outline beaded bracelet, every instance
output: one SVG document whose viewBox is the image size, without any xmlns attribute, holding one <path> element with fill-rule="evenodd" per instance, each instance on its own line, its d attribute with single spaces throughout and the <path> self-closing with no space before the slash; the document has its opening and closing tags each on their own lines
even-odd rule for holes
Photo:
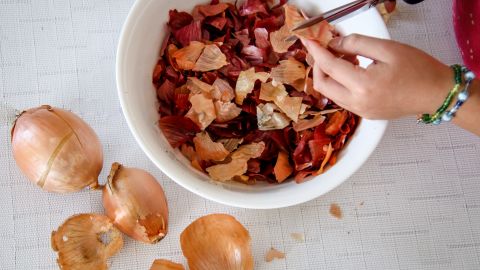
<svg viewBox="0 0 480 270">
<path fill-rule="evenodd" d="M 433 123 L 438 124 L 441 122 L 441 118 L 442 116 L 451 104 L 454 97 L 457 93 L 461 87 L 462 83 L 462 75 L 463 71 L 462 66 L 458 65 L 452 65 L 451 68 L 453 69 L 454 73 L 455 86 L 453 88 L 449 93 L 446 98 L 444 102 L 442 103 L 441 107 L 437 109 L 437 110 L 433 116 L 429 114 L 424 114 L 418 119 L 418 123 L 419 122 L 427 124 L 431 124 Z"/>
<path fill-rule="evenodd" d="M 464 75 L 465 82 L 465 86 L 463 90 L 459 93 L 457 97 L 457 101 L 452 109 L 447 112 L 443 115 L 441 119 L 442 120 L 438 122 L 439 125 L 441 121 L 442 121 L 447 122 L 451 121 L 452 119 L 463 104 L 466 102 L 469 97 L 469 89 L 471 85 L 471 84 L 476 77 L 474 73 L 466 68 L 467 67 L 463 67 L 462 72 Z M 434 124 L 438 124 L 437 123 L 434 122 Z"/>
</svg>

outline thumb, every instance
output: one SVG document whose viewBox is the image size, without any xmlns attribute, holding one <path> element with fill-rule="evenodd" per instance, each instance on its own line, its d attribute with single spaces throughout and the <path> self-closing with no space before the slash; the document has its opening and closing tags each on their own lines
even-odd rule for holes
<svg viewBox="0 0 480 270">
<path fill-rule="evenodd" d="M 387 48 L 391 47 L 393 42 L 387 40 L 375 38 L 357 34 L 353 34 L 343 37 L 338 37 L 331 40 L 328 46 L 335 51 L 343 54 L 352 55 L 358 55 L 382 62 L 387 62 L 391 58 L 392 52 Z"/>
</svg>

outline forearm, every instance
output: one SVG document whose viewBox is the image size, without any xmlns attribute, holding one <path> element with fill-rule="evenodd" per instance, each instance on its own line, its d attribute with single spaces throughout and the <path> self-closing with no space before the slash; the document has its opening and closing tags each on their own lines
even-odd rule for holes
<svg viewBox="0 0 480 270">
<path fill-rule="evenodd" d="M 457 113 L 454 119 L 454 123 L 462 128 L 471 132 L 479 136 L 480 136 L 480 82 L 478 79 L 473 82 L 469 91 L 470 95 L 469 99 L 465 103 L 460 109 Z"/>
</svg>

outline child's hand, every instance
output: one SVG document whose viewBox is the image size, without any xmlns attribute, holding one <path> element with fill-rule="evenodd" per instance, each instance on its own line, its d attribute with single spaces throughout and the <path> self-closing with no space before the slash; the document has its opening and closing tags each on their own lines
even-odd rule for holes
<svg viewBox="0 0 480 270">
<path fill-rule="evenodd" d="M 365 69 L 337 57 L 314 41 L 308 40 L 301 40 L 315 60 L 313 72 L 314 88 L 341 106 L 363 117 L 371 119 L 390 119 L 423 113 L 433 113 L 441 104 L 447 94 L 454 86 L 453 71 L 448 67 L 427 54 L 415 48 L 392 41 L 379 39 L 356 34 L 334 39 L 328 46 L 333 50 L 343 54 L 364 56 L 375 61 Z"/>
</svg>

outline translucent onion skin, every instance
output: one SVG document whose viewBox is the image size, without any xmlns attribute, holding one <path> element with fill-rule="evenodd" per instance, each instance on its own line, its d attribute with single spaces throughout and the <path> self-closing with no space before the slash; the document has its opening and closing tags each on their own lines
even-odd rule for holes
<svg viewBox="0 0 480 270">
<path fill-rule="evenodd" d="M 17 164 L 28 179 L 46 191 L 64 193 L 78 191 L 88 186 L 94 188 L 98 187 L 98 177 L 103 166 L 103 152 L 99 139 L 91 127 L 74 113 L 47 105 L 43 105 L 23 112 L 16 120 L 11 132 L 12 149 L 14 158 Z"/>
<path fill-rule="evenodd" d="M 212 214 L 200 218 L 191 223 L 181 234 L 180 239 L 182 251 L 184 255 L 187 259 L 190 270 L 252 270 L 254 265 L 251 249 L 249 232 L 234 217 L 224 214 Z"/>
<path fill-rule="evenodd" d="M 168 260 L 162 259 L 158 259 L 154 261 L 150 269 L 151 270 L 185 270 L 185 268 L 181 264 L 173 262 Z"/>
<path fill-rule="evenodd" d="M 60 269 L 67 270 L 108 270 L 107 259 L 117 253 L 123 247 L 123 240 L 120 231 L 115 228 L 109 218 L 103 215 L 95 214 L 78 214 L 67 219 L 57 230 L 52 232 L 51 239 L 52 249 L 58 253 L 58 257 L 57 261 Z"/>
<path fill-rule="evenodd" d="M 118 229 L 127 235 L 134 239 L 142 242 L 154 244 L 164 238 L 167 232 L 168 226 L 168 204 L 163 189 L 159 183 L 152 175 L 145 171 L 140 169 L 125 167 L 118 163 L 114 163 L 108 177 L 108 181 L 103 190 L 103 203 L 107 216 L 111 218 Z"/>
</svg>

